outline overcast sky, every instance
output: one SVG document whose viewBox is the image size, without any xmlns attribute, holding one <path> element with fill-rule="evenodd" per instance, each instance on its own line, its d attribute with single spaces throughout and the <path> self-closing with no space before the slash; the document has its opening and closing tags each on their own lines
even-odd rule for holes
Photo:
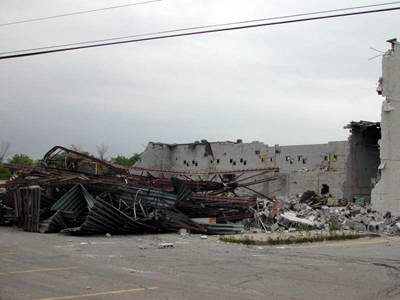
<svg viewBox="0 0 400 300">
<path fill-rule="evenodd" d="M 54 145 L 80 144 L 87 151 L 95 152 L 96 145 L 104 143 L 110 146 L 109 155 L 140 153 L 149 141 L 179 143 L 205 139 L 209 141 L 242 139 L 246 142 L 257 140 L 273 145 L 320 143 L 346 139 L 349 132 L 342 127 L 352 120 L 379 121 L 382 98 L 375 93 L 376 83 L 381 73 L 381 59 L 368 60 L 378 53 L 369 48 L 388 49 L 387 39 L 400 36 L 399 11 L 387 13 L 218 33 L 121 45 L 0 61 L 0 140 L 11 141 L 11 153 L 26 153 L 39 158 Z M 26 24 L 0 27 L 0 52 L 28 48 L 98 39 L 184 27 L 269 17 L 320 10 L 379 3 L 386 1 L 314 0 L 165 0 L 155 3 Z M 134 0 L 128 1 L 0 0 L 0 23 L 115 5 L 139 2 Z"/>
</svg>

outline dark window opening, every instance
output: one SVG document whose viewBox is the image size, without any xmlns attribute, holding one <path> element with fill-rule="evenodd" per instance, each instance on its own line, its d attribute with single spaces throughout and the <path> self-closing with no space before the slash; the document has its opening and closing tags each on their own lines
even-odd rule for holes
<svg viewBox="0 0 400 300">
<path fill-rule="evenodd" d="M 328 161 L 328 156 L 326 154 L 324 157 L 325 162 L 326 161 Z"/>
<path fill-rule="evenodd" d="M 196 162 L 195 164 L 196 168 L 198 166 L 198 162 Z"/>
<path fill-rule="evenodd" d="M 266 160 L 263 158 L 261 158 L 261 162 L 264 162 Z"/>
<path fill-rule="evenodd" d="M 236 175 L 234 174 L 223 174 L 222 179 L 223 182 L 229 182 L 235 179 Z"/>
<path fill-rule="evenodd" d="M 185 159 L 184 162 L 185 166 L 187 162 L 186 161 Z"/>
<path fill-rule="evenodd" d="M 245 166 L 247 163 L 246 159 L 243 163 Z"/>
<path fill-rule="evenodd" d="M 210 160 L 210 163 L 213 163 L 213 160 Z"/>
<path fill-rule="evenodd" d="M 260 153 L 259 149 L 258 151 L 257 149 L 255 152 L 256 155 L 259 155 Z"/>
<path fill-rule="evenodd" d="M 192 164 L 195 164 L 195 161 L 193 159 Z"/>
<path fill-rule="evenodd" d="M 273 162 L 273 158 L 271 156 L 270 161 L 271 162 Z"/>
<path fill-rule="evenodd" d="M 243 158 L 240 158 L 240 163 L 243 163 Z"/>
<path fill-rule="evenodd" d="M 286 156 L 285 160 L 286 158 L 286 161 L 290 161 L 290 156 Z"/>
<path fill-rule="evenodd" d="M 233 161 L 233 165 L 235 166 L 236 165 L 236 161 Z"/>
<path fill-rule="evenodd" d="M 230 162 L 231 163 L 233 163 L 233 159 L 231 157 Z"/>
<path fill-rule="evenodd" d="M 300 162 L 302 160 L 302 156 L 300 155 L 298 155 L 297 158 L 298 158 L 298 162 Z"/>
<path fill-rule="evenodd" d="M 304 158 L 302 160 L 303 164 L 306 164 L 306 160 L 308 159 Z"/>
<path fill-rule="evenodd" d="M 292 160 L 290 160 L 290 164 L 293 164 L 295 162 Z"/>
<path fill-rule="evenodd" d="M 220 159 L 219 159 L 216 160 L 218 165 L 220 163 Z"/>
<path fill-rule="evenodd" d="M 329 193 L 329 185 L 325 184 L 322 184 L 321 192 L 321 196 L 328 195 Z"/>
<path fill-rule="evenodd" d="M 333 155 L 333 160 L 336 161 L 337 161 L 337 157 L 338 158 L 336 154 Z"/>
</svg>

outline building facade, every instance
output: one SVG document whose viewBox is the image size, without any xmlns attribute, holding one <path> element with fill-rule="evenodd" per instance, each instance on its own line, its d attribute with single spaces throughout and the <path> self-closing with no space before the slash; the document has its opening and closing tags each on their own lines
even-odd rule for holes
<svg viewBox="0 0 400 300">
<path fill-rule="evenodd" d="M 380 137 L 380 130 L 379 123 L 363 122 L 353 122 L 345 127 L 351 130 L 349 141 L 336 141 L 323 144 L 281 146 L 277 145 L 272 146 L 256 141 L 249 143 L 243 143 L 240 139 L 236 142 L 211 142 L 205 141 L 183 144 L 170 144 L 150 142 L 135 167 L 176 172 L 222 172 L 226 173 L 233 172 L 232 176 L 236 176 L 237 172 L 243 170 L 258 170 L 266 168 L 279 168 L 278 180 L 261 183 L 255 186 L 256 190 L 271 197 L 278 196 L 291 197 L 302 193 L 307 190 L 312 190 L 320 194 L 323 188 L 328 189 L 328 193 L 339 199 L 352 199 L 356 197 L 363 197 L 369 200 L 373 181 L 376 176 L 379 163 L 379 153 L 377 141 Z"/>
</svg>

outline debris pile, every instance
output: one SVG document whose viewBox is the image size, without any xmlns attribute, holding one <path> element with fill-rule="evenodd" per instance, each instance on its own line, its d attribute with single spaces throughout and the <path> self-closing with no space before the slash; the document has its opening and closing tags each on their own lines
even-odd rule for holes
<svg viewBox="0 0 400 300">
<path fill-rule="evenodd" d="M 260 173 L 244 176 L 247 171 L 241 171 L 240 175 L 227 180 L 220 174 L 214 174 L 215 180 L 194 179 L 186 174 L 170 178 L 154 175 L 141 169 L 142 174 L 131 174 L 127 169 L 63 147 L 57 146 L 48 151 L 37 167 L 8 166 L 14 173 L 13 178 L 0 188 L 0 225 L 15 225 L 27 231 L 47 233 L 61 232 L 78 235 L 95 234 L 113 234 L 175 232 L 187 232 L 205 234 L 221 234 L 241 232 L 245 229 L 258 229 L 268 232 L 306 230 L 312 229 L 323 230 L 346 230 L 380 232 L 392 234 L 400 234 L 400 218 L 393 217 L 390 213 L 381 215 L 366 205 L 361 205 L 340 201 L 328 195 L 322 197 L 311 191 L 304 192 L 301 196 L 290 199 L 268 198 L 248 186 L 277 179 L 276 169 L 262 169 Z M 240 187 L 254 192 L 252 196 L 239 196 Z"/>
<path fill-rule="evenodd" d="M 116 234 L 162 232 L 178 232 L 181 228 L 194 233 L 222 234 L 243 231 L 243 225 L 231 223 L 252 217 L 252 210 L 256 205 L 257 198 L 253 196 L 236 196 L 233 191 L 242 185 L 250 186 L 250 183 L 226 182 L 156 177 L 149 175 L 132 175 L 124 168 L 69 149 L 57 146 L 50 150 L 37 167 L 22 167 L 10 166 L 16 175 L 5 184 L 6 192 L 0 202 L 0 223 L 14 224 L 26 231 L 47 233 L 60 232 L 79 235 L 92 234 Z M 201 222 L 202 219 L 212 220 L 212 222 Z"/>
<path fill-rule="evenodd" d="M 352 203 L 344 203 L 330 197 L 321 197 L 312 191 L 306 191 L 299 197 L 286 200 L 284 199 L 273 201 L 259 198 L 251 225 L 266 231 L 289 231 L 314 229 L 321 230 L 350 230 L 359 231 L 382 232 L 390 234 L 400 234 L 400 218 L 393 217 L 389 212 L 383 215 L 378 212 L 373 210 L 367 205 L 362 206 Z"/>
</svg>

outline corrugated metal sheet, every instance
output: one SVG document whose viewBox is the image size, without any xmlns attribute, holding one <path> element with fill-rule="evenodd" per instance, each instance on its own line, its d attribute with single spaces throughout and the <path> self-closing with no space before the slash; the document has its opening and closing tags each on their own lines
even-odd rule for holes
<svg viewBox="0 0 400 300">
<path fill-rule="evenodd" d="M 51 211 L 59 211 L 57 210 L 72 212 L 77 216 L 81 213 L 87 208 L 93 207 L 95 200 L 85 188 L 80 184 L 78 184 L 73 187 L 66 193 L 51 207 Z"/>
<path fill-rule="evenodd" d="M 62 211 L 57 211 L 56 213 L 51 216 L 51 217 L 44 220 L 40 223 L 40 232 L 45 233 L 53 233 L 58 232 L 63 229 L 68 227 L 68 226 L 64 219 Z"/>
<path fill-rule="evenodd" d="M 23 187 L 14 192 L 14 201 L 16 217 L 18 220 L 18 225 L 26 231 L 33 232 L 39 232 L 40 205 L 41 191 L 39 186 L 29 186 L 27 187 Z"/>
<path fill-rule="evenodd" d="M 136 221 L 108 203 L 97 198 L 95 202 L 91 208 L 85 220 L 80 227 L 73 228 L 69 228 L 62 231 L 77 234 L 85 234 L 108 233 L 114 234 L 125 233 L 129 230 L 129 233 L 142 232 L 147 229 L 151 230 L 153 228 L 137 221 Z"/>
</svg>

